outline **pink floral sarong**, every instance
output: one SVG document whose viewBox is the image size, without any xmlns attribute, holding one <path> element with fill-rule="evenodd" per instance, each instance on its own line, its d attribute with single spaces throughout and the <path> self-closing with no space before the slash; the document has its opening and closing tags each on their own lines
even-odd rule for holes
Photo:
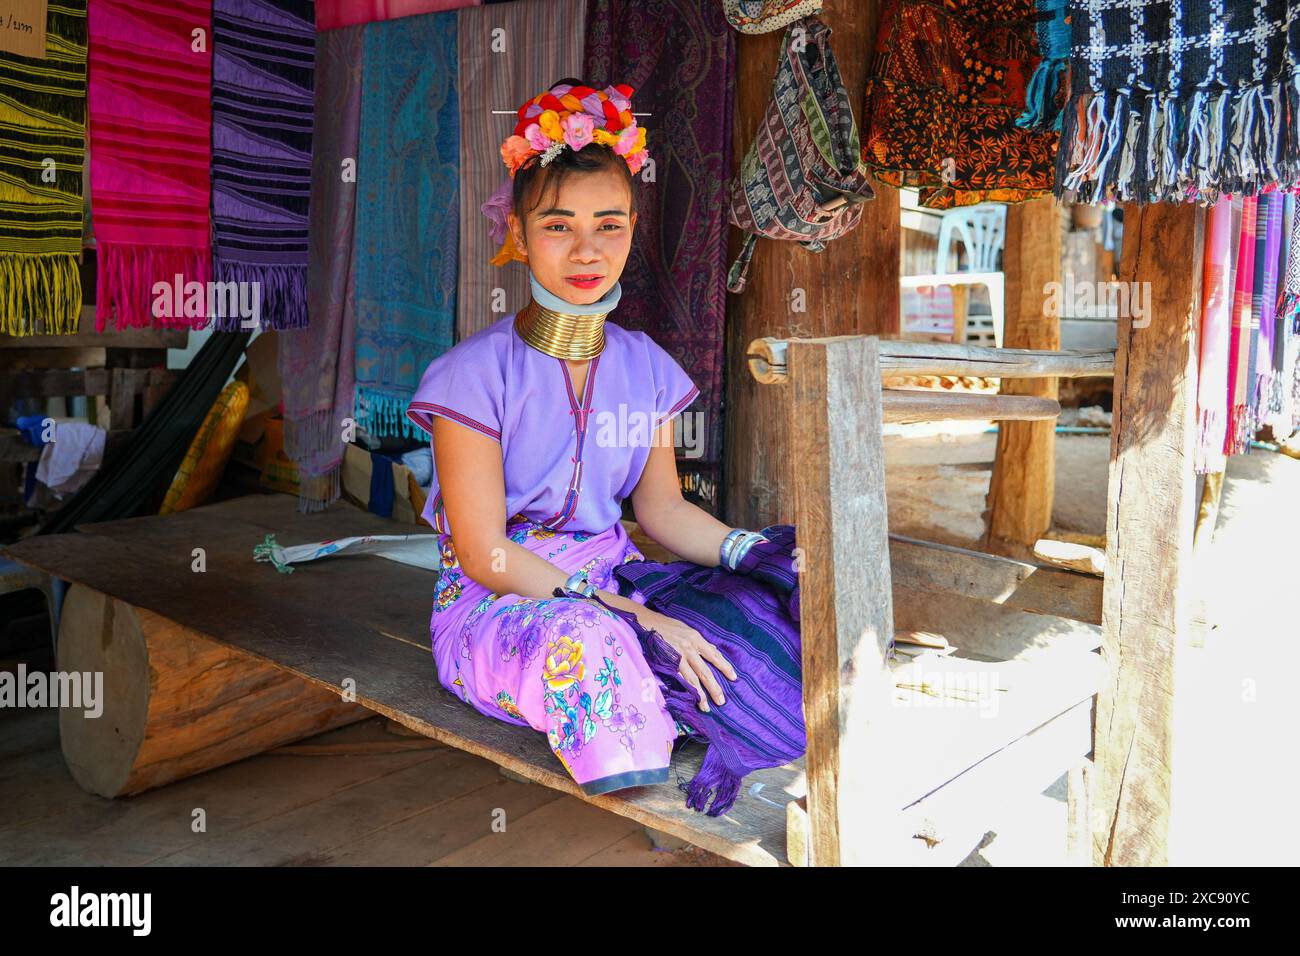
<svg viewBox="0 0 1300 956">
<path fill-rule="evenodd" d="M 432 647 L 441 684 L 485 715 L 547 733 L 551 749 L 586 794 L 595 795 L 627 787 L 667 782 L 673 742 L 684 730 L 667 711 L 660 684 L 644 658 L 639 640 L 628 623 L 592 602 L 570 597 L 538 599 L 492 593 L 466 575 L 458 563 L 449 534 L 439 535 L 441 559 L 431 623 Z M 616 593 L 615 565 L 644 558 L 619 522 L 601 533 L 552 530 L 521 514 L 506 523 L 509 538 L 569 573 L 584 569 L 595 586 Z"/>
</svg>

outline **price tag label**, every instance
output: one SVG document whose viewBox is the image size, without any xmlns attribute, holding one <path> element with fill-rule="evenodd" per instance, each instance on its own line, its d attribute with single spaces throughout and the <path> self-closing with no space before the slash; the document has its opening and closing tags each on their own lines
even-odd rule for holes
<svg viewBox="0 0 1300 956">
<path fill-rule="evenodd" d="M 33 58 L 44 58 L 46 54 L 45 40 L 47 16 L 47 0 L 0 0 L 0 51 L 12 53 Z"/>
</svg>

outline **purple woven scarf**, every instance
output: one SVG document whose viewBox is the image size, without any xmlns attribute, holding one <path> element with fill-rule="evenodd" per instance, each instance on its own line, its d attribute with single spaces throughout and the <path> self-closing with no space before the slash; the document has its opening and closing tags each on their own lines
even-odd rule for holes
<svg viewBox="0 0 1300 956">
<path fill-rule="evenodd" d="M 657 634 L 641 626 L 632 614 L 604 605 L 631 625 L 641 641 L 645 657 L 661 683 L 666 704 L 673 717 L 693 729 L 692 739 L 705 741 L 707 750 L 699 772 L 686 786 L 688 807 L 717 817 L 735 804 L 744 776 L 759 769 L 782 766 L 803 756 L 807 746 L 802 703 L 802 655 L 797 605 L 797 576 L 793 569 L 794 526 L 778 525 L 762 530 L 770 544 L 754 546 L 737 574 L 718 567 L 707 568 L 687 561 L 664 564 L 649 561 L 629 562 L 614 569 L 625 597 L 640 594 L 649 608 L 693 627 L 731 662 L 739 678 L 734 682 L 714 671 L 727 702 L 704 713 L 697 708 L 698 695 L 678 677 L 679 654 Z"/>
<path fill-rule="evenodd" d="M 241 294 L 256 287 L 257 294 L 240 302 L 257 303 L 261 328 L 297 328 L 307 325 L 308 204 L 311 186 L 315 28 L 313 0 L 213 0 L 212 177 L 215 275 L 219 282 L 257 283 L 240 287 Z M 245 315 L 227 307 L 214 318 L 217 329 L 237 329 Z"/>
</svg>

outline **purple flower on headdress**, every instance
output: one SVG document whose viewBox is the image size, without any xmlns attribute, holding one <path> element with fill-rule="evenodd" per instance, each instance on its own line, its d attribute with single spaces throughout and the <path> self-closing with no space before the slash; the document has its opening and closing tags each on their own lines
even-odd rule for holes
<svg viewBox="0 0 1300 956">
<path fill-rule="evenodd" d="M 505 241 L 507 226 L 507 216 L 511 210 L 512 184 L 512 178 L 506 177 L 488 200 L 480 206 L 481 211 L 491 222 L 489 229 L 492 242 L 498 246 Z"/>
<path fill-rule="evenodd" d="M 593 141 L 594 122 L 592 117 L 584 113 L 572 113 L 563 121 L 565 142 L 576 151 L 580 150 Z"/>
</svg>

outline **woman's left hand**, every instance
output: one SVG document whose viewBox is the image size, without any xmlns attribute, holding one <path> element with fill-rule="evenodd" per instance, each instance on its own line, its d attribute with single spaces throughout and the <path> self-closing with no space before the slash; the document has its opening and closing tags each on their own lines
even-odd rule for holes
<svg viewBox="0 0 1300 956">
<path fill-rule="evenodd" d="M 713 665 L 731 681 L 738 679 L 735 669 L 716 646 L 709 642 L 696 630 L 678 620 L 646 608 L 642 608 L 635 613 L 640 624 L 656 632 L 680 654 L 679 674 L 684 682 L 695 689 L 699 699 L 699 708 L 706 713 L 709 709 L 705 691 L 719 707 L 725 704 L 725 696 L 709 664 Z"/>
</svg>

